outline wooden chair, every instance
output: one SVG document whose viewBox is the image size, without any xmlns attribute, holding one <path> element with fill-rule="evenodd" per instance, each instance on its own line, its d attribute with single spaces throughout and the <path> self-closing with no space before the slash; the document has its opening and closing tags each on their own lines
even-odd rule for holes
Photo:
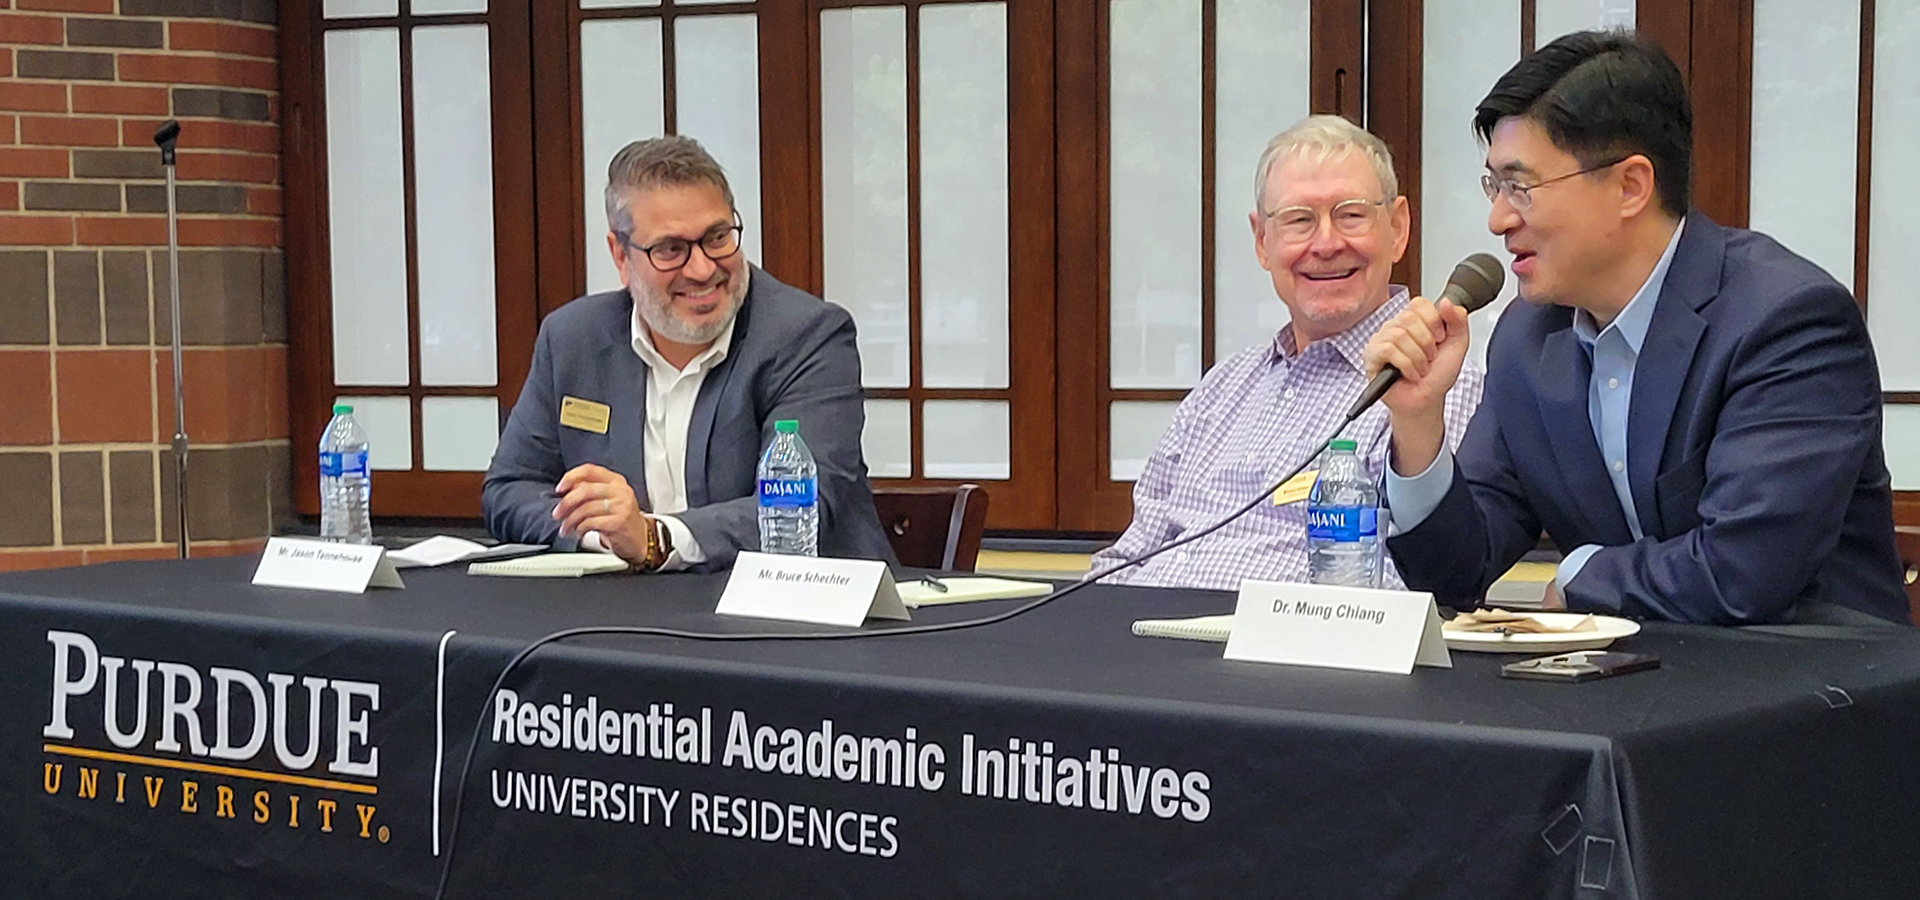
<svg viewBox="0 0 1920 900">
<path fill-rule="evenodd" d="M 1902 568 L 1902 577 L 1909 604 L 1910 618 L 1916 625 L 1920 625 L 1920 527 L 1900 526 L 1895 528 L 1896 549 Z"/>
<path fill-rule="evenodd" d="M 874 492 L 875 505 L 882 525 L 901 564 L 907 567 L 970 572 L 974 570 L 983 534 L 988 506 L 988 494 L 980 485 L 968 483 L 950 487 L 914 487 L 876 488 Z"/>
</svg>

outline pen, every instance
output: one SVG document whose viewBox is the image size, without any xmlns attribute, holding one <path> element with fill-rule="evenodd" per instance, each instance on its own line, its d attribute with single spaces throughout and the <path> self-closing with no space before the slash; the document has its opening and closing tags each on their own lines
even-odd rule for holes
<svg viewBox="0 0 1920 900">
<path fill-rule="evenodd" d="M 948 593 L 949 587 L 938 579 L 932 576 L 923 576 L 920 581 L 935 590 L 941 593 Z"/>
</svg>

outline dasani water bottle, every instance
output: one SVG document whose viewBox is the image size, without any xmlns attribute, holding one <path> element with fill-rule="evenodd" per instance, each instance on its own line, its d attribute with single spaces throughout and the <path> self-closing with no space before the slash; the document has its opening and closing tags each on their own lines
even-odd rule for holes
<svg viewBox="0 0 1920 900">
<path fill-rule="evenodd" d="M 370 489 L 367 436 L 353 418 L 351 405 L 341 404 L 333 407 L 334 415 L 324 431 L 319 446 L 319 458 L 321 505 L 321 539 L 345 543 L 370 544 L 372 540 L 369 511 Z"/>
<path fill-rule="evenodd" d="M 817 555 L 818 541 L 817 469 L 814 458 L 799 434 L 797 420 L 780 420 L 775 423 L 775 437 L 761 457 L 758 468 L 759 528 L 762 552 L 812 557 Z"/>
<path fill-rule="evenodd" d="M 1307 503 L 1310 579 L 1316 584 L 1368 587 L 1378 587 L 1380 566 L 1377 489 L 1356 453 L 1356 443 L 1350 439 L 1331 441 Z"/>
</svg>

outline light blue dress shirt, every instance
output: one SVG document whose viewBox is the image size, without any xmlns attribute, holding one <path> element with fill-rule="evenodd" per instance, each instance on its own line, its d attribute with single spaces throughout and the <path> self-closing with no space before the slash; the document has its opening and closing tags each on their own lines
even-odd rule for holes
<svg viewBox="0 0 1920 900">
<path fill-rule="evenodd" d="M 1644 538 L 1629 484 L 1627 460 L 1627 428 L 1634 369 L 1685 224 L 1681 222 L 1646 281 L 1611 323 L 1602 330 L 1586 310 L 1574 310 L 1573 329 L 1592 366 L 1589 387 L 1589 419 L 1606 469 L 1634 540 Z M 1415 476 L 1401 477 L 1388 466 L 1385 489 L 1396 531 L 1413 529 L 1438 507 L 1452 483 L 1454 466 L 1451 452 L 1444 448 L 1427 470 Z M 1569 551 L 1556 571 L 1555 583 L 1562 597 L 1587 560 L 1602 547 L 1590 544 Z"/>
</svg>

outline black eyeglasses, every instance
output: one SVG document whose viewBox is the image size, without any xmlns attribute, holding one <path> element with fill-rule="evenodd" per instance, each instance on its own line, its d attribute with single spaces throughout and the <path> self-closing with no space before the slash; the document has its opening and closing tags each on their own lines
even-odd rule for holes
<svg viewBox="0 0 1920 900">
<path fill-rule="evenodd" d="M 1579 176 L 1600 171 L 1619 164 L 1632 157 L 1622 157 L 1612 161 L 1530 184 L 1522 184 L 1488 173 L 1481 174 L 1481 184 L 1489 202 L 1503 195 L 1514 210 L 1525 211 L 1531 207 L 1531 191 Z"/>
<path fill-rule="evenodd" d="M 698 239 L 692 241 L 678 237 L 668 237 L 644 247 L 634 244 L 629 233 L 618 232 L 614 233 L 627 248 L 643 253 L 655 269 L 662 272 L 677 271 L 690 261 L 693 248 L 697 246 L 708 260 L 717 261 L 731 257 L 740 251 L 744 227 L 736 211 L 732 225 L 716 227 Z"/>
</svg>

